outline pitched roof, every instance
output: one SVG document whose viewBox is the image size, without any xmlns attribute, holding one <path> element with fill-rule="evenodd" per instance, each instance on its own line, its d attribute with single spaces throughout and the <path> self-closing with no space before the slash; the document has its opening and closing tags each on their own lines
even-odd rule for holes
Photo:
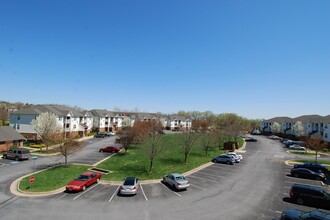
<svg viewBox="0 0 330 220">
<path fill-rule="evenodd" d="M 12 127 L 8 126 L 0 126 L 0 142 L 8 141 L 21 140 L 25 140 L 25 138 L 14 129 Z"/>
<path fill-rule="evenodd" d="M 293 122 L 301 121 L 302 123 L 315 122 L 321 121 L 325 118 L 323 116 L 317 115 L 302 115 L 304 116 L 297 117 L 293 119 L 295 121 Z"/>
<path fill-rule="evenodd" d="M 18 110 L 18 111 L 12 113 L 10 114 L 19 115 L 40 115 L 41 113 L 50 112 L 58 116 L 67 116 L 69 112 L 73 112 L 71 113 L 75 116 L 83 116 L 82 112 L 70 107 L 62 105 L 34 105 L 34 106 L 27 108 Z"/>
<path fill-rule="evenodd" d="M 267 122 L 273 122 L 282 123 L 289 122 L 293 121 L 293 119 L 289 117 L 285 117 L 286 116 L 282 117 L 275 117 L 264 121 Z"/>
</svg>

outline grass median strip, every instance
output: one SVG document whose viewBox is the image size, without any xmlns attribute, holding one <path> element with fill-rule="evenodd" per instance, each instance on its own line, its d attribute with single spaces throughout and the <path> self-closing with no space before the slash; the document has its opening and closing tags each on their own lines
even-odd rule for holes
<svg viewBox="0 0 330 220">
<path fill-rule="evenodd" d="M 60 166 L 51 168 L 45 171 L 34 174 L 25 178 L 20 181 L 19 189 L 24 192 L 41 192 L 52 191 L 60 188 L 65 186 L 69 182 L 73 179 L 77 177 L 82 173 L 87 171 L 91 167 L 80 165 L 69 165 L 66 167 Z M 30 185 L 29 180 L 32 175 L 35 179 L 31 186 Z"/>
</svg>

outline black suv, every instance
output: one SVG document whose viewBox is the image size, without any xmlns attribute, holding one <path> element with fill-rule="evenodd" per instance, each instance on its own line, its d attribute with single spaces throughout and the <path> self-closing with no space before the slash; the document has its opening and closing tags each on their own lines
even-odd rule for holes
<svg viewBox="0 0 330 220">
<path fill-rule="evenodd" d="M 299 184 L 293 184 L 291 188 L 290 193 L 290 197 L 297 203 L 301 205 L 304 204 L 309 204 L 315 207 L 323 207 L 329 209 L 330 209 L 330 194 L 324 189 L 307 185 Z"/>
<path fill-rule="evenodd" d="M 305 168 L 311 170 L 315 172 L 319 172 L 320 174 L 320 172 L 325 173 L 328 171 L 326 167 L 320 164 L 312 162 L 307 162 L 303 164 L 296 164 L 295 163 L 294 168 Z"/>
</svg>

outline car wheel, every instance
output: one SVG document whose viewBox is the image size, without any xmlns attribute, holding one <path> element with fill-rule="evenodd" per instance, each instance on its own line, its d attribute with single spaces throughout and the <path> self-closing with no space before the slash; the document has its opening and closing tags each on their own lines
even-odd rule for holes
<svg viewBox="0 0 330 220">
<path fill-rule="evenodd" d="M 294 177 L 298 178 L 300 176 L 298 174 L 294 174 Z"/>
<path fill-rule="evenodd" d="M 173 185 L 173 189 L 177 189 L 174 183 Z"/>
<path fill-rule="evenodd" d="M 19 161 L 19 157 L 16 156 L 15 159 L 15 161 Z"/>
<path fill-rule="evenodd" d="M 165 183 L 166 183 L 165 178 L 163 178 L 162 182 Z"/>
<path fill-rule="evenodd" d="M 232 163 L 229 161 L 227 161 L 228 166 L 230 164 Z"/>
<path fill-rule="evenodd" d="M 84 185 L 82 189 L 82 191 L 85 191 L 86 190 L 86 186 Z"/>
<path fill-rule="evenodd" d="M 318 170 L 318 173 L 322 173 L 322 170 Z"/>
<path fill-rule="evenodd" d="M 320 177 L 316 177 L 316 180 L 320 181 L 322 179 Z"/>
<path fill-rule="evenodd" d="M 302 205 L 304 202 L 302 198 L 297 198 L 296 200 L 297 204 Z"/>
<path fill-rule="evenodd" d="M 110 153 L 115 153 L 115 151 L 113 151 Z"/>
<path fill-rule="evenodd" d="M 6 159 L 7 157 L 7 155 L 3 155 L 3 158 Z"/>
</svg>

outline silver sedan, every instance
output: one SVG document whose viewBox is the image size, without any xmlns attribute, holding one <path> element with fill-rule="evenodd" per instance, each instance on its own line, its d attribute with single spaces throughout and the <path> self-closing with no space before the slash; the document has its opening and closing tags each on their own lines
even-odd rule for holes
<svg viewBox="0 0 330 220">
<path fill-rule="evenodd" d="M 169 174 L 163 177 L 163 183 L 166 183 L 174 188 L 179 190 L 183 189 L 187 189 L 188 188 L 190 184 L 188 180 L 182 175 L 177 173 L 171 173 L 173 174 Z"/>
</svg>

